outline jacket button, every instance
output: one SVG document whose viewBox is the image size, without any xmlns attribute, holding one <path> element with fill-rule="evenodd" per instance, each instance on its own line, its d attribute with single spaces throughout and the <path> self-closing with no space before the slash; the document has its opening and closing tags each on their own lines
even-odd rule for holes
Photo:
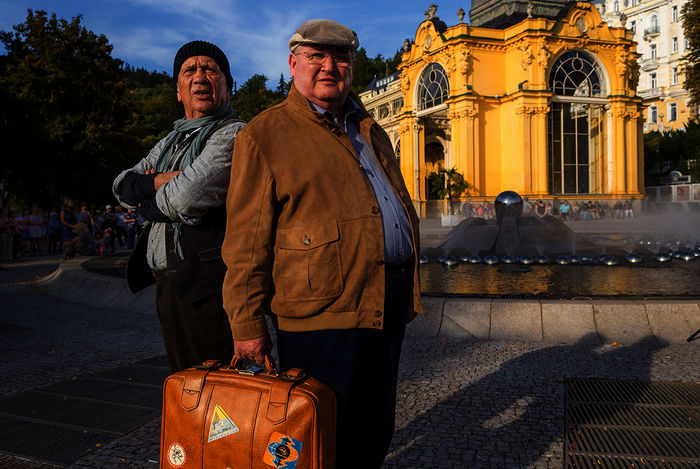
<svg viewBox="0 0 700 469">
<path fill-rule="evenodd" d="M 372 206 L 371 210 L 373 214 L 378 214 L 379 212 L 379 208 L 376 206 Z"/>
<path fill-rule="evenodd" d="M 373 325 L 375 328 L 379 328 L 381 325 L 381 321 L 375 321 L 373 324 Z"/>
<path fill-rule="evenodd" d="M 382 315 L 383 314 L 381 310 L 376 310 L 375 312 L 375 316 L 378 318 L 380 318 Z"/>
<path fill-rule="evenodd" d="M 308 237 L 305 237 L 303 240 L 303 244 L 307 246 L 310 245 L 311 241 Z"/>
</svg>

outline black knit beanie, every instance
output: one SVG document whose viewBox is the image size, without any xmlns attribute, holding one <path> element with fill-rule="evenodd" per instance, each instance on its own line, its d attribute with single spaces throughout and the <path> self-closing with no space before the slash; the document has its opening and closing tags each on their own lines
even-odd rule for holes
<svg viewBox="0 0 700 469">
<path fill-rule="evenodd" d="M 215 45 L 206 41 L 196 40 L 185 44 L 179 49 L 175 57 L 173 67 L 173 76 L 176 81 L 183 63 L 190 57 L 197 56 L 206 56 L 214 59 L 221 70 L 225 75 L 227 84 L 230 90 L 233 86 L 233 81 L 228 60 L 223 51 Z"/>
</svg>

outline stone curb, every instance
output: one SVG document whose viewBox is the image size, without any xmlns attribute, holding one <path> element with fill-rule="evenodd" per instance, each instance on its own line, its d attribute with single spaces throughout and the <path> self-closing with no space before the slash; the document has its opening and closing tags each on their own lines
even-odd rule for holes
<svg viewBox="0 0 700 469">
<path fill-rule="evenodd" d="M 155 314 L 155 287 L 151 286 L 135 294 L 129 290 L 126 280 L 85 271 L 81 266 L 85 258 L 63 261 L 56 270 L 51 274 L 38 280 L 36 284 L 40 289 L 50 295 L 67 301 L 99 307 L 112 307 L 121 308 L 134 313 Z"/>
<path fill-rule="evenodd" d="M 686 339 L 700 327 L 700 302 L 696 300 L 549 300 L 503 300 L 424 296 L 423 301 L 426 314 L 417 317 L 407 328 L 407 334 L 417 336 L 481 339 L 515 339 L 539 342 L 570 343 L 593 340 L 602 343 L 635 343 L 645 337 L 652 336 L 665 343 L 685 343 Z M 84 259 L 65 261 L 51 274 L 37 281 L 37 286 L 50 295 L 69 301 L 100 307 L 119 307 L 136 313 L 155 314 L 155 294 L 153 285 L 135 295 L 129 290 L 125 280 L 85 271 L 81 266 Z M 699 344 L 700 340 L 691 343 Z"/>
<path fill-rule="evenodd" d="M 522 300 L 473 299 L 459 298 L 424 297 L 425 315 L 417 317 L 408 327 L 407 333 L 414 336 L 421 336 L 481 339 L 514 339 L 560 343 L 574 343 L 584 341 L 593 341 L 601 343 L 635 343 L 646 337 L 652 336 L 662 343 L 686 343 L 686 339 L 700 327 L 700 303 L 696 300 L 651 300 L 647 301 L 605 300 Z"/>
</svg>

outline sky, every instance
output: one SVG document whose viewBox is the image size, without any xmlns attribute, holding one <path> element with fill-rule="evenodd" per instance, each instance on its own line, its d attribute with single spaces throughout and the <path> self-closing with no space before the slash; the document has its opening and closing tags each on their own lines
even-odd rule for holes
<svg viewBox="0 0 700 469">
<path fill-rule="evenodd" d="M 345 0 L 320 1 L 240 0 L 0 0 L 0 30 L 7 31 L 26 20 L 27 9 L 44 10 L 69 20 L 78 15 L 83 15 L 82 24 L 95 33 L 105 35 L 113 46 L 112 56 L 133 66 L 172 74 L 172 61 L 179 47 L 186 42 L 197 39 L 215 43 L 225 52 L 229 60 L 234 80 L 241 84 L 256 73 L 264 73 L 270 80 L 267 85 L 274 89 L 281 73 L 289 80 L 287 43 L 289 38 L 300 24 L 309 19 L 328 18 L 341 22 L 358 32 L 360 44 L 371 58 L 379 54 L 391 58 L 407 38 L 413 39 L 418 26 L 425 18 L 423 13 L 431 2 L 427 0 Z M 459 23 L 457 12 L 461 6 L 468 14 L 471 0 L 451 0 L 438 3 L 437 15 L 449 26 Z M 0 44 L 0 53 L 6 53 Z"/>
</svg>

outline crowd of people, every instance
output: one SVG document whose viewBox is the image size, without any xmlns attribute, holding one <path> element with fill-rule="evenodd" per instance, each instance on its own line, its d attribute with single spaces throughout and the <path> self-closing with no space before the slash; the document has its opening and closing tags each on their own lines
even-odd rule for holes
<svg viewBox="0 0 700 469">
<path fill-rule="evenodd" d="M 635 214 L 631 202 L 627 200 L 618 200 L 612 205 L 606 201 L 575 201 L 571 204 L 568 200 L 564 200 L 556 206 L 553 202 L 540 199 L 533 201 L 524 196 L 523 201 L 523 215 L 533 216 L 541 218 L 548 215 L 559 216 L 565 221 L 634 218 Z M 495 218 L 495 210 L 492 202 L 472 202 L 470 198 L 461 203 L 460 214 L 466 218 L 472 217 L 477 218 L 491 219 Z"/>
<path fill-rule="evenodd" d="M 556 215 L 561 217 L 564 221 L 587 220 L 596 220 L 620 218 L 634 218 L 634 211 L 631 202 L 628 200 L 624 201 L 618 200 L 611 206 L 607 201 L 574 201 L 572 205 L 568 200 L 562 201 L 557 208 L 551 202 L 540 199 L 535 202 L 531 202 L 525 197 L 523 210 L 524 214 L 541 217 L 548 215 Z"/>
<path fill-rule="evenodd" d="M 85 255 L 98 255 L 115 252 L 117 246 L 132 249 L 143 222 L 134 210 L 123 210 L 121 206 L 106 205 L 103 209 L 84 203 L 76 205 L 72 199 L 68 198 L 63 201 L 61 211 L 48 211 L 40 209 L 37 205 L 28 206 L 21 209 L 10 207 L 4 207 L 0 216 L 0 261 L 6 261 L 28 257 L 52 254 L 63 254 L 64 259 L 71 259 L 78 253 Z"/>
</svg>

